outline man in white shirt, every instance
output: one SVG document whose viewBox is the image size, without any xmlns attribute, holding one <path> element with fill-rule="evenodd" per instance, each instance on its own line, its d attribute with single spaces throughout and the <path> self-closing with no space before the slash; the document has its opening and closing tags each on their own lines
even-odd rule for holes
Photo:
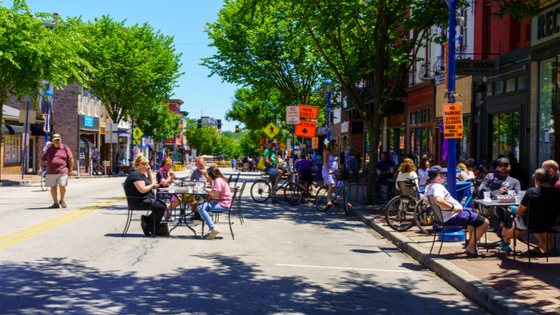
<svg viewBox="0 0 560 315">
<path fill-rule="evenodd" d="M 469 235 L 469 243 L 466 248 L 465 254 L 469 257 L 485 257 L 476 249 L 476 244 L 486 231 L 489 225 L 489 220 L 478 214 L 462 208 L 462 205 L 452 197 L 443 184 L 445 180 L 445 174 L 447 170 L 437 166 L 432 166 L 428 171 L 428 175 L 431 180 L 431 184 L 426 187 L 424 198 L 424 203 L 429 204 L 428 195 L 434 196 L 434 199 L 438 206 L 441 208 L 445 224 L 455 226 L 463 226 L 468 225 Z M 476 240 L 474 237 L 474 229 L 476 229 Z"/>
</svg>

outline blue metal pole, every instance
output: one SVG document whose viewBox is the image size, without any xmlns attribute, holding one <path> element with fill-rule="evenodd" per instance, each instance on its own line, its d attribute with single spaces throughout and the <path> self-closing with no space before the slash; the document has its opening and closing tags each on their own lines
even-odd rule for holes
<svg viewBox="0 0 560 315">
<path fill-rule="evenodd" d="M 448 103 L 455 103 L 455 56 L 456 14 L 456 10 L 459 0 L 446 0 L 449 8 L 449 29 L 448 60 L 448 78 L 447 76 L 448 84 Z M 449 144 L 448 156 L 447 187 L 448 191 L 455 199 L 457 198 L 456 183 L 456 139 L 449 139 L 448 145 Z"/>
<path fill-rule="evenodd" d="M 295 169 L 295 125 L 292 125 L 292 166 L 293 164 L 292 169 L 296 170 Z"/>
<path fill-rule="evenodd" d="M 29 143 L 28 126 L 29 111 L 30 105 L 30 101 L 28 98 L 27 107 L 27 111 L 24 135 L 25 138 L 22 140 L 24 141 L 23 146 L 23 152 L 22 171 L 22 181 L 24 178 L 24 174 L 26 165 L 26 161 L 27 149 Z"/>
<path fill-rule="evenodd" d="M 129 160 L 129 172 L 133 171 L 132 170 L 132 168 L 134 153 L 134 119 L 131 119 L 131 141 L 132 139 L 131 146 L 131 154 Z"/>
<path fill-rule="evenodd" d="M 330 102 L 331 92 L 327 92 L 327 128 L 328 128 L 327 133 L 327 140 L 330 141 L 331 139 L 330 119 Z"/>
</svg>

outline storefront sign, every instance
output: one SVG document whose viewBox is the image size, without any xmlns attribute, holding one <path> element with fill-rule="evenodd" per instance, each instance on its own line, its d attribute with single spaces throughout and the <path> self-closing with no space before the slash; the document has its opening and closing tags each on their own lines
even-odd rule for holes
<svg viewBox="0 0 560 315">
<path fill-rule="evenodd" d="M 309 121 L 301 121 L 300 124 L 296 125 L 295 128 L 295 135 L 300 137 L 313 138 L 315 137 L 316 133 L 317 126 L 317 122 Z"/>
<path fill-rule="evenodd" d="M 298 105 L 300 109 L 300 116 L 301 118 L 312 119 L 317 119 L 318 117 L 318 107 L 303 105 L 299 104 L 301 105 Z"/>
<path fill-rule="evenodd" d="M 84 126 L 86 127 L 93 128 L 94 124 L 94 120 L 93 117 L 89 116 L 85 116 L 84 119 Z"/>
<path fill-rule="evenodd" d="M 531 45 L 535 46 L 553 39 L 560 37 L 560 4 L 556 5 L 548 8 L 540 12 L 541 14 L 532 18 L 531 26 L 532 30 L 531 39 Z"/>
<path fill-rule="evenodd" d="M 341 133 L 347 133 L 349 129 L 349 122 L 345 122 L 341 124 Z"/>
<path fill-rule="evenodd" d="M 291 125 L 296 125 L 300 123 L 300 110 L 299 106 L 290 106 L 286 107 L 286 124 Z"/>
<path fill-rule="evenodd" d="M 459 139 L 463 137 L 462 109 L 462 103 L 451 103 L 449 104 L 443 104 L 444 131 L 444 137 L 448 139 L 455 138 L 459 138 Z"/>
<path fill-rule="evenodd" d="M 497 61 L 493 60 L 456 60 L 456 75 L 497 75 Z"/>
<path fill-rule="evenodd" d="M 80 129 L 99 130 L 99 118 L 95 117 L 87 116 L 83 115 L 79 115 L 79 127 Z"/>
</svg>

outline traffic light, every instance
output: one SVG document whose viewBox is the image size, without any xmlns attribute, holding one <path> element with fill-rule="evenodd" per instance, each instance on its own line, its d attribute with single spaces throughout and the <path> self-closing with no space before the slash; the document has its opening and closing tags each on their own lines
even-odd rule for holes
<svg viewBox="0 0 560 315">
<path fill-rule="evenodd" d="M 238 133 L 240 132 L 239 126 L 237 124 L 235 127 L 235 132 Z"/>
<path fill-rule="evenodd" d="M 198 119 L 198 129 L 201 129 L 202 127 L 202 119 Z"/>
<path fill-rule="evenodd" d="M 222 126 L 221 119 L 217 119 L 217 128 L 221 130 Z"/>
</svg>

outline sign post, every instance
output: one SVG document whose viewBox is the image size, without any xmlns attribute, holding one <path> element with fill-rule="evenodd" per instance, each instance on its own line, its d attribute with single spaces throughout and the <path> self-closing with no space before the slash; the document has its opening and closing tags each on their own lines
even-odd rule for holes
<svg viewBox="0 0 560 315">
<path fill-rule="evenodd" d="M 296 125 L 300 123 L 300 107 L 298 106 L 290 106 L 286 107 L 286 124 L 291 125 Z"/>
<path fill-rule="evenodd" d="M 276 127 L 274 123 L 268 123 L 270 124 L 266 126 L 268 127 L 265 127 L 264 131 L 268 136 L 271 140 L 272 139 L 279 133 L 279 129 Z"/>
</svg>

